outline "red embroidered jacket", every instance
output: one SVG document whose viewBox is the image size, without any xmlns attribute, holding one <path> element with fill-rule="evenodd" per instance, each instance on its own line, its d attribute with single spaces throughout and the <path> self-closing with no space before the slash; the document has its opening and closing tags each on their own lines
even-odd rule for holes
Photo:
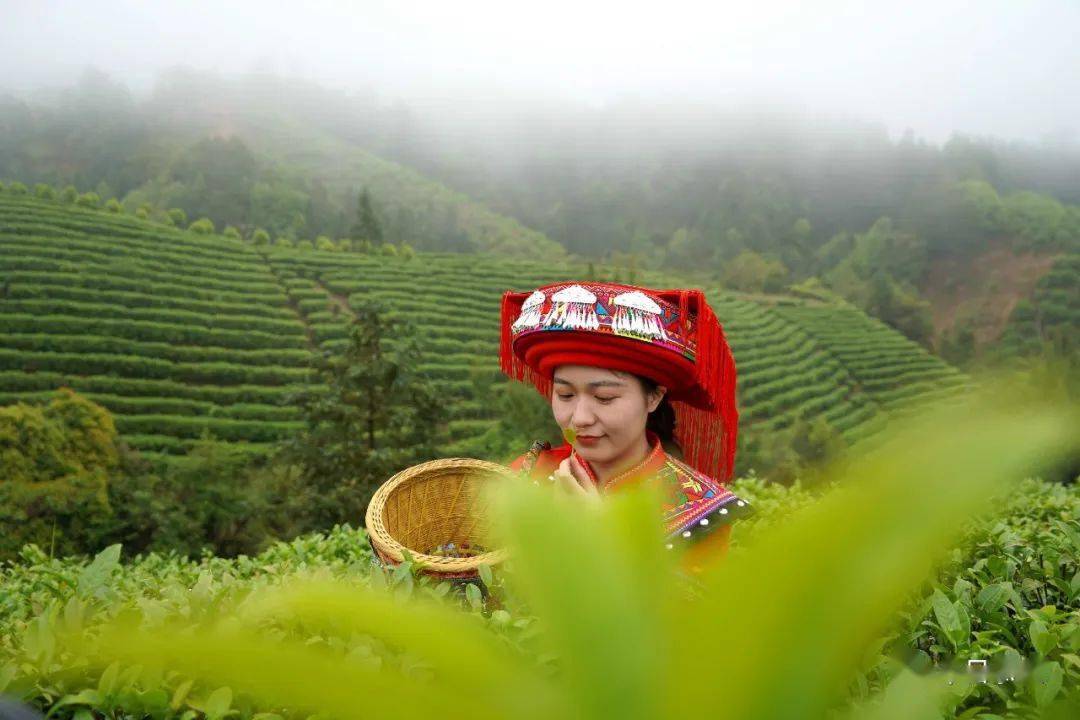
<svg viewBox="0 0 1080 720">
<path fill-rule="evenodd" d="M 697 571 L 707 561 L 726 553 L 732 520 L 749 513 L 749 505 L 717 481 L 699 472 L 665 452 L 659 439 L 649 432 L 650 451 L 642 462 L 601 484 L 589 464 L 578 455 L 579 460 L 602 493 L 618 491 L 641 482 L 662 482 L 664 501 L 664 518 L 666 533 L 666 547 L 672 549 L 680 544 L 687 545 L 686 566 Z M 516 459 L 511 465 L 512 470 L 526 470 L 536 479 L 545 478 L 556 470 L 561 462 L 570 456 L 572 449 L 568 443 L 553 449 L 545 443 L 538 443 L 527 453 Z"/>
</svg>

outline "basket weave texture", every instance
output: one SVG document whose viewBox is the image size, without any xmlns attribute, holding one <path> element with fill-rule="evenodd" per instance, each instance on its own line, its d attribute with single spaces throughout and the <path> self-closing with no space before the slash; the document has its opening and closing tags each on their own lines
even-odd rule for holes
<svg viewBox="0 0 1080 720">
<path fill-rule="evenodd" d="M 365 523 L 373 549 L 385 564 L 398 564 L 404 560 L 403 549 L 407 549 L 416 561 L 424 566 L 424 572 L 445 577 L 468 577 L 477 574 L 480 564 L 493 565 L 505 559 L 505 550 L 486 550 L 471 557 L 446 557 L 430 553 L 451 542 L 458 548 L 477 548 L 487 542 L 490 516 L 480 491 L 487 482 L 506 480 L 511 472 L 504 466 L 481 460 L 465 458 L 448 458 L 423 463 L 398 472 L 378 489 L 367 508 Z"/>
</svg>

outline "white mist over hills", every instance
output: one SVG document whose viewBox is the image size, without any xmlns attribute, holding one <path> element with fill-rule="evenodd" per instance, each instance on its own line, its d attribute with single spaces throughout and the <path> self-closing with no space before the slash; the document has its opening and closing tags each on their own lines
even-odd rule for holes
<svg viewBox="0 0 1080 720">
<path fill-rule="evenodd" d="M 1080 130 L 1080 51 L 1074 37 L 1080 22 L 1080 4 L 1066 0 L 960 2 L 956 0 L 873 5 L 833 0 L 818 2 L 696 3 L 677 0 L 660 5 L 556 0 L 540 5 L 503 2 L 328 2 L 292 3 L 234 2 L 84 3 L 62 0 L 48 3 L 7 3 L 0 10 L 0 42 L 6 57 L 0 88 L 24 93 L 46 86 L 69 85 L 88 66 L 95 66 L 137 91 L 148 90 L 161 70 L 178 65 L 230 74 L 261 70 L 304 77 L 335 88 L 373 92 L 390 102 L 400 98 L 415 107 L 446 108 L 448 125 L 482 126 L 538 105 L 608 107 L 622 103 L 765 107 L 810 116 L 845 117 L 884 125 L 895 137 L 907 130 L 932 141 L 944 141 L 954 132 L 1033 141 L 1068 139 Z"/>
</svg>

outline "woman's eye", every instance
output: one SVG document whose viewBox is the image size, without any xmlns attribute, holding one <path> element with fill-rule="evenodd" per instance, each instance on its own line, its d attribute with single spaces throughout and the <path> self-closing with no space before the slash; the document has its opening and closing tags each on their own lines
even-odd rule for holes
<svg viewBox="0 0 1080 720">
<path fill-rule="evenodd" d="M 570 400 L 573 396 L 572 394 L 557 394 L 558 398 L 564 401 L 566 401 Z"/>
<path fill-rule="evenodd" d="M 618 398 L 614 397 L 604 397 L 596 396 L 596 400 L 603 404 L 607 404 Z"/>
</svg>

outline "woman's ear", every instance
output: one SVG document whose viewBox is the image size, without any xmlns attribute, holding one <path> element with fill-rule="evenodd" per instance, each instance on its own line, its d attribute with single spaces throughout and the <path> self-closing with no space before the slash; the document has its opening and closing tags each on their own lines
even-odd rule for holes
<svg viewBox="0 0 1080 720">
<path fill-rule="evenodd" d="M 659 405 L 666 394 L 667 391 L 665 386 L 657 386 L 655 390 L 647 396 L 647 413 L 653 413 Z"/>
</svg>

